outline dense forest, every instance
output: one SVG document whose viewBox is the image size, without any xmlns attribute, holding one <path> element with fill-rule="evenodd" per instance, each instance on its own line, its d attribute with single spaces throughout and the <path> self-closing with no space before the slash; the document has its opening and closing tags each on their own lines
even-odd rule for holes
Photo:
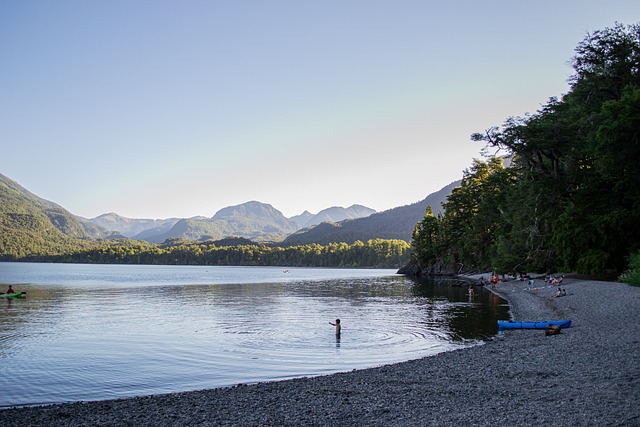
<svg viewBox="0 0 640 427">
<path fill-rule="evenodd" d="M 226 245 L 219 242 L 171 242 L 161 245 L 129 240 L 119 242 L 107 241 L 89 248 L 75 250 L 64 254 L 49 256 L 33 256 L 22 260 L 48 262 L 103 263 L 136 264 L 255 266 L 342 267 L 398 268 L 409 261 L 410 253 L 410 245 L 402 240 L 371 239 L 365 243 L 358 241 L 350 245 L 345 243 L 334 243 L 325 245 L 313 244 L 285 247 L 248 243 Z"/>
<path fill-rule="evenodd" d="M 445 214 L 434 216 L 428 208 L 423 220 L 417 224 L 413 236 L 411 269 L 424 273 L 445 268 L 451 271 L 494 270 L 498 273 L 571 271 L 586 274 L 617 275 L 626 270 L 640 248 L 640 23 L 628 26 L 617 24 L 613 27 L 589 33 L 577 46 L 572 61 L 573 74 L 569 81 L 569 91 L 559 99 L 553 97 L 535 113 L 520 117 L 509 117 L 503 124 L 471 136 L 473 140 L 484 143 L 485 160 L 477 160 L 464 172 L 461 186 L 453 190 L 444 205 Z"/>
</svg>

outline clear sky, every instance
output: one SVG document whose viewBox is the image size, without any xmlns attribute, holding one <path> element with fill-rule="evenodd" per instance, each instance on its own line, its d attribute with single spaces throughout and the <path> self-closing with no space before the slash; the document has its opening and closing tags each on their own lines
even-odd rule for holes
<svg viewBox="0 0 640 427">
<path fill-rule="evenodd" d="M 567 93 L 574 47 L 590 32 L 620 23 L 629 24 L 640 22 L 638 1 L 564 0 L 513 1 L 347 0 L 302 1 L 298 0 L 176 1 L 0 0 L 0 172 L 39 196 L 59 204 L 75 214 L 91 218 L 110 211 L 131 218 L 211 216 L 219 209 L 253 200 L 271 204 L 289 217 L 308 210 L 314 213 L 328 207 L 361 204 L 380 211 L 416 202 L 458 178 L 484 147 L 470 140 L 469 135 L 501 123 L 508 117 L 534 112 L 551 97 Z"/>
</svg>

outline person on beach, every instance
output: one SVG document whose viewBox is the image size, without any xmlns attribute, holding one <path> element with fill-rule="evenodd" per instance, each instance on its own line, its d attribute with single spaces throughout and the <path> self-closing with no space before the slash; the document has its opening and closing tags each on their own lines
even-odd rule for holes
<svg viewBox="0 0 640 427">
<path fill-rule="evenodd" d="M 474 296 L 474 287 L 472 286 L 470 286 L 468 292 L 469 296 L 472 297 Z"/>
<path fill-rule="evenodd" d="M 336 323 L 328 322 L 332 325 L 335 326 L 335 330 L 336 336 L 340 336 L 341 332 L 341 328 L 340 319 L 336 319 L 335 322 Z"/>
<path fill-rule="evenodd" d="M 9 287 L 6 293 L 7 294 L 12 294 L 16 293 L 12 287 L 12 285 L 9 285 Z"/>
</svg>

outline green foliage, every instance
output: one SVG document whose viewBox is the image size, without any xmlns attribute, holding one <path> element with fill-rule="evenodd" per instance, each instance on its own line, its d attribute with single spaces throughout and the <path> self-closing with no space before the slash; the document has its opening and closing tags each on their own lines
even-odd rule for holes
<svg viewBox="0 0 640 427">
<path fill-rule="evenodd" d="M 447 237 L 447 262 L 452 265 L 459 265 L 467 269 L 477 269 L 484 265 L 491 264 L 492 258 L 492 252 L 496 250 L 491 245 L 495 239 L 498 231 L 499 219 L 505 212 L 500 208 L 506 205 L 502 200 L 505 193 L 505 187 L 510 186 L 510 171 L 504 168 L 502 158 L 493 158 L 486 162 L 475 160 L 471 168 L 465 171 L 461 185 L 453 191 L 444 204 L 445 212 L 443 219 L 444 233 Z"/>
<path fill-rule="evenodd" d="M 511 160 L 510 168 L 497 168 L 492 158 L 486 163 L 478 161 L 465 174 L 461 186 L 453 191 L 444 205 L 446 210 L 439 224 L 440 253 L 433 255 L 433 245 L 421 234 L 425 224 L 419 224 L 414 239 L 414 257 L 422 264 L 437 262 L 440 257 L 452 267 L 462 266 L 466 269 L 495 269 L 499 272 L 571 270 L 581 273 L 594 274 L 624 270 L 628 262 L 628 254 L 640 248 L 640 103 L 640 24 L 626 27 L 618 23 L 616 27 L 590 33 L 577 47 L 573 63 L 575 73 L 571 80 L 571 90 L 561 99 L 552 98 L 535 114 L 507 119 L 502 127 L 493 127 L 481 134 L 472 134 L 472 139 L 485 143 L 487 147 L 505 151 Z"/>
<path fill-rule="evenodd" d="M 636 286 L 640 286 L 640 251 L 636 251 L 630 256 L 629 261 L 629 269 L 622 274 L 619 279 L 622 282 L 630 284 Z"/>
<path fill-rule="evenodd" d="M 413 234 L 412 251 L 412 260 L 430 260 L 439 261 L 439 256 L 442 252 L 440 230 L 441 228 L 439 219 L 433 216 L 432 207 L 428 206 L 423 220 L 417 224 Z"/>
<path fill-rule="evenodd" d="M 14 213 L 0 212 L 0 261 L 29 260 L 37 260 L 43 256 L 49 256 L 72 250 L 80 250 L 90 246 L 89 242 L 68 236 L 53 226 L 46 216 L 36 213 Z"/>
<path fill-rule="evenodd" d="M 201 243 L 185 241 L 174 241 L 169 244 L 159 245 L 129 240 L 115 241 L 103 241 L 101 245 L 53 257 L 50 260 L 65 262 L 94 263 L 203 265 L 317 267 L 351 267 L 398 268 L 409 261 L 410 246 L 406 241 L 397 240 L 371 239 L 365 243 L 358 241 L 350 245 L 343 243 L 332 243 L 327 245 L 311 244 L 291 247 L 271 246 L 260 244 L 244 244 L 232 246 L 218 246 L 214 243 Z"/>
<path fill-rule="evenodd" d="M 38 260 L 40 256 L 49 256 L 60 253 L 75 250 L 80 250 L 90 246 L 91 233 L 77 218 L 56 204 L 49 202 L 34 195 L 7 177 L 0 175 L 0 261 L 9 261 L 21 259 Z M 100 229 L 92 229 L 95 234 L 102 233 Z"/>
</svg>

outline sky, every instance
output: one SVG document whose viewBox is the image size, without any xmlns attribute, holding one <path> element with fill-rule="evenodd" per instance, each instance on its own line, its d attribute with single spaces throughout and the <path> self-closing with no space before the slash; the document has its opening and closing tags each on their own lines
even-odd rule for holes
<svg viewBox="0 0 640 427">
<path fill-rule="evenodd" d="M 181 1 L 0 0 L 0 172 L 36 195 L 59 204 L 76 215 L 92 218 L 110 211 L 129 218 L 211 217 L 220 209 L 254 200 L 270 204 L 289 218 L 306 210 L 314 214 L 327 207 L 359 204 L 381 211 L 414 203 L 458 179 L 480 154 L 484 145 L 470 140 L 470 135 L 503 123 L 508 117 L 534 113 L 551 97 L 567 93 L 574 48 L 588 33 L 614 25 L 640 23 L 640 7 L 636 1 L 557 0 L 521 1 L 342 0 L 306 1 L 295 0 Z"/>
</svg>

